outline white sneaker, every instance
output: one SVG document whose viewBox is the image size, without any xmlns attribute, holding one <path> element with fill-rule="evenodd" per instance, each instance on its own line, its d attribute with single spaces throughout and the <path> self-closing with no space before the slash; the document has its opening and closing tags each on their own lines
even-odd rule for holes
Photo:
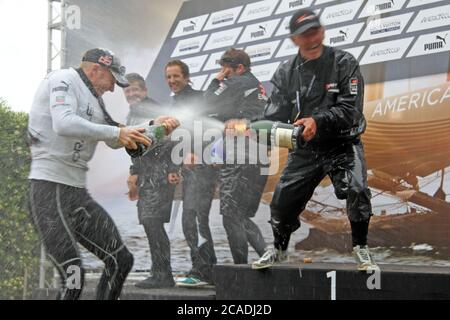
<svg viewBox="0 0 450 320">
<path fill-rule="evenodd" d="M 355 257 L 358 267 L 357 267 L 359 271 L 378 271 L 380 270 L 378 266 L 373 259 L 372 255 L 370 253 L 369 249 L 367 245 L 362 247 L 358 246 L 353 247 L 353 253 Z"/>
<path fill-rule="evenodd" d="M 260 259 L 252 263 L 252 269 L 263 269 L 268 268 L 274 265 L 274 263 L 278 263 L 285 262 L 288 260 L 287 252 L 286 251 L 278 250 L 274 248 L 269 248 L 263 255 Z"/>
</svg>

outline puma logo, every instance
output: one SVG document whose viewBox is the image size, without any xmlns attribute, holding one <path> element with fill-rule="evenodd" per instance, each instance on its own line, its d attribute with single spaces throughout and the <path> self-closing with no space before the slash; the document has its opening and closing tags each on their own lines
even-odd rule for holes
<svg viewBox="0 0 450 320">
<path fill-rule="evenodd" d="M 446 46 L 446 38 L 448 34 L 447 34 L 443 37 L 442 37 L 438 35 L 436 35 L 436 39 L 439 40 L 441 40 Z"/>
<path fill-rule="evenodd" d="M 341 30 L 340 29 L 339 33 L 345 36 L 346 39 L 348 37 L 347 33 Z"/>
</svg>

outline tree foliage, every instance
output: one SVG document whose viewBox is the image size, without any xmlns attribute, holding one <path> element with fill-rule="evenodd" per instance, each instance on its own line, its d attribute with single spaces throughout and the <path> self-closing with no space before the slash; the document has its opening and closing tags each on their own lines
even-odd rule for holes
<svg viewBox="0 0 450 320">
<path fill-rule="evenodd" d="M 38 275 L 39 253 L 39 241 L 29 215 L 28 196 L 28 176 L 31 159 L 30 153 L 26 141 L 28 114 L 20 112 L 13 112 L 7 105 L 5 101 L 0 100 L 0 132 L 1 136 L 0 147 L 0 299 L 19 299 L 23 297 L 25 278 L 25 271 L 28 275 L 26 291 L 29 297 L 36 286 Z"/>
</svg>

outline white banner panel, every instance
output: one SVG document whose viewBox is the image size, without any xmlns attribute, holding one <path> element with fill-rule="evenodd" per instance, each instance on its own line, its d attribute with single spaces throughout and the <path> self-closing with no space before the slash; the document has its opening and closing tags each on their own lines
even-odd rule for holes
<svg viewBox="0 0 450 320">
<path fill-rule="evenodd" d="M 365 47 L 366 46 L 359 46 L 357 47 L 345 49 L 343 50 L 349 52 L 351 54 L 358 60 L 361 54 Z"/>
<path fill-rule="evenodd" d="M 315 3 L 315 5 L 318 5 L 326 3 L 337 2 L 337 0 L 317 0 Z"/>
<path fill-rule="evenodd" d="M 281 19 L 272 19 L 274 20 L 265 21 L 260 23 L 249 25 L 246 27 L 238 43 L 243 43 L 255 41 L 270 38 L 276 29 Z"/>
<path fill-rule="evenodd" d="M 364 65 L 395 60 L 401 59 L 411 43 L 415 37 L 410 37 L 408 38 L 402 39 L 384 42 L 370 45 L 367 51 L 361 60 L 359 65 Z"/>
<path fill-rule="evenodd" d="M 307 8 L 311 6 L 313 0 L 282 0 L 276 12 L 276 14 L 280 14 L 295 11 L 303 8 Z"/>
<path fill-rule="evenodd" d="M 212 34 L 207 43 L 205 46 L 204 51 L 217 49 L 218 48 L 229 47 L 233 46 L 236 42 L 237 39 L 243 28 L 244 27 L 240 27 L 232 29 L 218 32 Z"/>
<path fill-rule="evenodd" d="M 219 63 L 218 63 L 221 57 L 224 53 L 226 51 L 222 51 L 218 52 L 215 52 L 210 55 L 203 69 L 203 71 L 207 71 L 217 69 L 221 68 L 220 67 Z"/>
<path fill-rule="evenodd" d="M 266 1 L 261 1 L 253 3 L 248 4 L 245 8 L 239 20 L 239 23 L 259 19 L 269 17 L 274 11 L 279 1 L 280 0 L 264 0 Z"/>
<path fill-rule="evenodd" d="M 407 8 L 413 7 L 420 6 L 432 3 L 439 2 L 443 1 L 444 0 L 409 0 L 408 3 Z"/>
<path fill-rule="evenodd" d="M 397 11 L 401 9 L 402 9 L 403 5 L 405 4 L 406 0 L 394 0 L 396 1 L 388 0 L 368 0 L 368 1 L 359 17 L 360 18 L 362 18 L 370 16 L 383 14 L 388 12 Z"/>
<path fill-rule="evenodd" d="M 191 74 L 194 73 L 200 72 L 202 67 L 206 60 L 208 56 L 209 55 L 200 55 L 202 56 L 197 56 L 183 59 L 183 62 L 187 64 L 189 68 Z"/>
<path fill-rule="evenodd" d="M 445 5 L 447 6 L 442 6 L 424 10 L 421 10 L 409 28 L 408 32 L 418 31 L 445 26 L 450 26 L 450 5 Z"/>
<path fill-rule="evenodd" d="M 291 18 L 290 16 L 286 16 L 282 21 L 275 35 L 275 36 L 288 35 L 290 32 L 289 27 L 289 23 Z"/>
<path fill-rule="evenodd" d="M 250 57 L 252 63 L 254 62 L 266 60 L 271 58 L 278 47 L 281 41 L 277 40 L 278 41 L 273 41 L 265 43 L 249 46 L 245 49 L 246 52 Z"/>
<path fill-rule="evenodd" d="M 359 40 L 360 41 L 366 41 L 375 39 L 384 38 L 395 35 L 401 34 L 413 15 L 413 12 L 381 19 L 375 19 L 370 21 L 367 26 Z"/>
<path fill-rule="evenodd" d="M 358 24 L 347 25 L 339 28 L 329 29 L 325 31 L 325 37 L 324 44 L 331 46 L 336 46 L 347 45 L 353 43 L 363 27 L 364 23 L 356 23 Z"/>
<path fill-rule="evenodd" d="M 321 13 L 320 19 L 323 25 L 330 25 L 344 22 L 349 21 L 354 19 L 358 11 L 363 4 L 363 0 L 357 0 L 353 1 L 347 2 L 333 6 L 328 6 L 324 8 L 322 15 Z"/>
<path fill-rule="evenodd" d="M 243 6 L 238 6 L 240 7 L 236 7 L 229 9 L 218 11 L 211 13 L 210 17 L 207 22 L 204 29 L 205 31 L 228 26 L 233 25 L 236 21 L 239 15 L 239 14 L 242 10 Z"/>
<path fill-rule="evenodd" d="M 190 79 L 192 83 L 192 88 L 196 90 L 201 90 L 208 76 L 206 75 L 200 75 L 202 76 L 191 77 Z"/>
<path fill-rule="evenodd" d="M 270 81 L 273 75 L 277 69 L 280 64 L 280 62 L 275 62 L 271 63 L 261 65 L 253 66 L 252 67 L 252 72 L 259 81 L 262 82 Z"/>
<path fill-rule="evenodd" d="M 171 57 L 175 57 L 192 54 L 200 52 L 200 51 L 204 44 L 208 36 L 209 35 L 203 35 L 197 37 L 185 39 L 178 41 L 178 42 L 171 56 Z"/>
<path fill-rule="evenodd" d="M 449 51 L 450 49 L 450 39 L 448 35 L 450 34 L 450 29 L 445 31 L 423 35 L 421 35 L 415 43 L 410 51 L 406 57 L 411 57 L 425 55 L 442 52 Z"/>
<path fill-rule="evenodd" d="M 197 33 L 201 31 L 209 15 L 210 14 L 206 14 L 200 16 L 182 20 L 179 22 L 172 36 L 172 38 L 174 38 L 192 34 Z"/>
<path fill-rule="evenodd" d="M 284 40 L 276 56 L 277 58 L 295 55 L 296 54 L 298 53 L 298 47 L 294 44 L 290 38 Z"/>
</svg>

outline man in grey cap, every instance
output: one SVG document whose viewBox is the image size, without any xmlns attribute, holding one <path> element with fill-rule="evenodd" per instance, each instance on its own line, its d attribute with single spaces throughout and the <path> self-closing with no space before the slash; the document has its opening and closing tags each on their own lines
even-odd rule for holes
<svg viewBox="0 0 450 320">
<path fill-rule="evenodd" d="M 144 128 L 131 128 L 121 125 L 113 120 L 106 110 L 102 97 L 105 92 L 114 90 L 115 83 L 124 88 L 128 85 L 125 75 L 125 69 L 113 53 L 104 49 L 91 49 L 84 54 L 80 67 L 61 70 L 48 74 L 37 90 L 30 113 L 28 130 L 32 157 L 31 170 L 29 176 L 31 213 L 48 256 L 59 273 L 61 281 L 60 299 L 79 299 L 84 283 L 84 274 L 78 243 L 100 258 L 105 263 L 105 269 L 98 285 L 96 299 L 117 299 L 120 295 L 123 284 L 133 264 L 133 257 L 123 243 L 116 226 L 110 216 L 90 195 L 86 189 L 86 175 L 89 160 L 93 157 L 98 142 L 102 141 L 112 148 L 124 147 L 137 150 L 137 142 L 149 146 L 151 142 L 144 134 Z M 155 119 L 156 123 L 164 123 L 171 132 L 178 124 L 176 119 L 165 117 Z"/>
<path fill-rule="evenodd" d="M 346 200 L 347 212 L 351 227 L 353 252 L 358 265 L 358 270 L 377 270 L 378 268 L 369 251 L 367 239 L 370 218 L 372 214 L 371 205 L 371 194 L 368 185 L 363 145 L 360 137 L 365 132 L 366 122 L 363 114 L 364 84 L 358 62 L 350 53 L 323 45 L 324 30 L 316 14 L 309 10 L 303 9 L 296 12 L 290 20 L 291 39 L 299 48 L 298 54 L 279 67 L 271 81 L 274 87 L 265 109 L 265 119 L 304 126 L 302 137 L 306 147 L 291 152 L 284 170 L 274 193 L 271 205 L 271 221 L 274 237 L 274 247 L 269 250 L 257 261 L 253 263 L 253 269 L 264 269 L 287 259 L 287 250 L 291 234 L 300 227 L 299 215 L 305 208 L 318 184 L 327 175 L 331 178 L 337 198 Z"/>
</svg>

